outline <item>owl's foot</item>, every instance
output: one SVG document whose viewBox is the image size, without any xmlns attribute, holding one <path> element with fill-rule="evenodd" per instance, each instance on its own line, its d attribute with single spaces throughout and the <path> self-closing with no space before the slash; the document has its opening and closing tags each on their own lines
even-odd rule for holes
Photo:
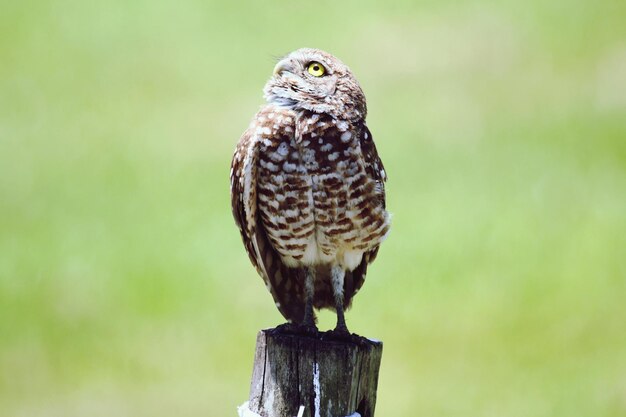
<svg viewBox="0 0 626 417">
<path fill-rule="evenodd" d="M 344 342 L 350 343 L 354 343 L 361 337 L 355 334 L 351 334 L 345 325 L 344 327 L 336 327 L 335 329 L 327 331 L 322 334 L 322 339 L 325 340 Z"/>
<path fill-rule="evenodd" d="M 339 319 L 334 330 L 332 332 L 339 334 L 350 334 L 349 330 L 348 329 L 342 314 Z"/>
<path fill-rule="evenodd" d="M 314 322 L 312 323 L 283 323 L 270 331 L 276 334 L 284 334 L 315 337 L 318 337 L 319 331 L 317 327 Z"/>
<path fill-rule="evenodd" d="M 330 330 L 326 332 L 322 335 L 322 339 L 325 340 L 337 341 L 344 342 L 352 342 L 352 336 L 349 332 L 345 331 L 339 331 L 335 330 Z"/>
<path fill-rule="evenodd" d="M 342 328 L 336 328 L 332 330 L 321 333 L 321 340 L 332 341 L 347 343 L 358 345 L 367 345 L 368 341 L 367 339 L 354 333 L 350 333 L 346 327 Z"/>
</svg>

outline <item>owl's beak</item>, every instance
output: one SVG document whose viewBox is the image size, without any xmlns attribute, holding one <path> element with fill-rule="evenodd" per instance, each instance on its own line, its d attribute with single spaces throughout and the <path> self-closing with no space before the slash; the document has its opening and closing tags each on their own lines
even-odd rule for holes
<svg viewBox="0 0 626 417">
<path fill-rule="evenodd" d="M 274 76 L 278 76 L 282 74 L 284 72 L 294 72 L 294 69 L 292 64 L 289 60 L 285 59 L 282 59 L 284 60 L 279 61 L 275 67 L 273 71 Z"/>
</svg>

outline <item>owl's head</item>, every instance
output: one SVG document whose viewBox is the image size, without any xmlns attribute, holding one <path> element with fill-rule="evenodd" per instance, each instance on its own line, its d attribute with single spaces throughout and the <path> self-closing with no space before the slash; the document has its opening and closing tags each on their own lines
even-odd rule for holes
<svg viewBox="0 0 626 417">
<path fill-rule="evenodd" d="M 264 89 L 264 95 L 268 102 L 281 106 L 288 107 L 298 110 L 306 110 L 330 115 L 340 119 L 355 120 L 364 119 L 366 115 L 366 104 L 365 97 L 358 82 L 348 67 L 338 59 L 329 53 L 317 49 L 303 48 L 295 51 L 280 60 L 275 67 L 273 75 L 267 83 Z"/>
</svg>

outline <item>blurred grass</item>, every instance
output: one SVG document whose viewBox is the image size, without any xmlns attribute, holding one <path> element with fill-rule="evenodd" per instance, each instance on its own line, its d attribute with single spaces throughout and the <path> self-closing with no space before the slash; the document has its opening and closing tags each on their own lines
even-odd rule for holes
<svg viewBox="0 0 626 417">
<path fill-rule="evenodd" d="M 626 414 L 626 30 L 626 6 L 622 1 L 476 2 L 314 2 L 124 2 L 23 1 L 0 4 L 0 416 L 231 416 L 247 396 L 256 330 L 282 321 L 244 252 L 229 210 L 228 167 L 234 144 L 261 102 L 261 89 L 273 66 L 273 57 L 307 45 L 330 50 L 354 69 L 369 99 L 369 123 L 390 176 L 388 201 L 395 225 L 348 317 L 351 330 L 385 341 L 377 414 L 381 416 L 621 416 Z M 332 314 L 322 314 L 322 326 L 332 326 Z"/>
</svg>

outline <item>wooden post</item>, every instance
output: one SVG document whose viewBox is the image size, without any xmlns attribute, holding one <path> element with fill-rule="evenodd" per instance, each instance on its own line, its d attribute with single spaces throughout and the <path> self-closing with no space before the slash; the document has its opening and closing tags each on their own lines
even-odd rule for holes
<svg viewBox="0 0 626 417">
<path fill-rule="evenodd" d="M 382 353 L 382 342 L 361 338 L 360 343 L 331 340 L 325 340 L 328 336 L 314 337 L 276 333 L 271 330 L 263 330 L 258 333 L 250 394 L 248 405 L 250 411 L 264 417 L 338 417 L 351 416 L 357 413 L 362 417 L 374 417 L 379 369 Z"/>
</svg>

